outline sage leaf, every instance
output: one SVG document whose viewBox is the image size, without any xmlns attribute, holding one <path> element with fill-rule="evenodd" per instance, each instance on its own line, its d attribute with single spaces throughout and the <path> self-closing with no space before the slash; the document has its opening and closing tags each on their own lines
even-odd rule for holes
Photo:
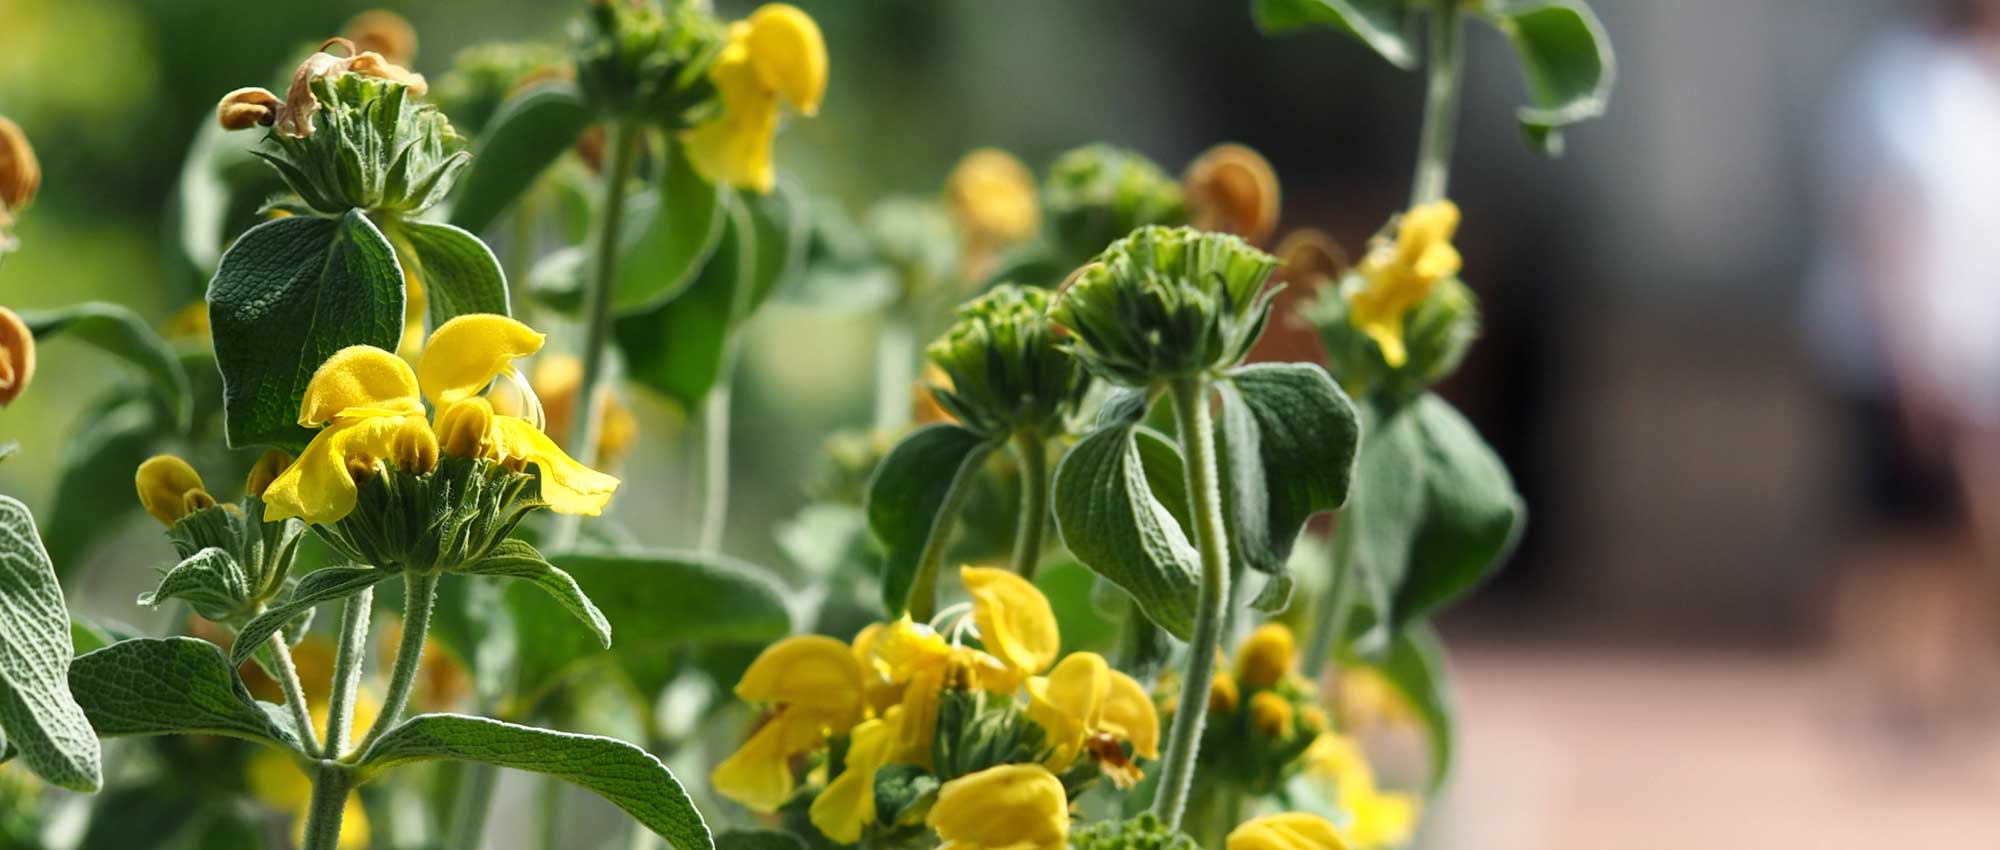
<svg viewBox="0 0 2000 850">
<path fill-rule="evenodd" d="M 716 850 L 807 850 L 805 843 L 794 834 L 780 830 L 762 829 L 733 829 L 715 835 Z"/>
<path fill-rule="evenodd" d="M 47 515 L 44 541 L 61 578 L 73 588 L 77 579 L 75 571 L 90 547 L 105 538 L 105 524 L 117 517 L 136 512 L 139 503 L 132 495 L 133 474 L 138 465 L 157 452 L 161 434 L 170 429 L 155 401 L 116 392 L 105 394 L 79 414 L 59 457 L 54 510 Z"/>
<path fill-rule="evenodd" d="M 719 249 L 728 217 L 722 188 L 703 179 L 686 157 L 683 145 L 669 144 L 657 191 L 636 196 L 632 211 L 639 238 L 625 247 L 612 288 L 613 310 L 621 315 L 645 311 L 679 297 L 695 281 L 708 261 Z"/>
<path fill-rule="evenodd" d="M 467 575 L 503 577 L 523 580 L 543 591 L 588 627 L 604 648 L 612 647 L 612 628 L 604 615 L 567 572 L 550 564 L 532 545 L 517 539 L 509 539 L 502 542 L 486 557 L 458 571 Z"/>
<path fill-rule="evenodd" d="M 266 443 L 299 451 L 312 433 L 296 423 L 305 387 L 320 364 L 341 348 L 362 343 L 394 351 L 404 327 L 404 279 L 390 243 L 363 213 L 356 209 L 336 219 L 292 215 L 248 230 L 225 254 L 207 293 L 217 361 L 222 376 L 226 439 L 232 448 Z"/>
<path fill-rule="evenodd" d="M 73 337 L 136 366 L 146 374 L 166 402 L 178 429 L 188 429 L 192 418 L 192 392 L 190 379 L 174 351 L 145 320 L 126 307 L 106 302 L 87 302 L 53 310 L 25 312 L 20 316 L 40 345 L 57 336 Z"/>
<path fill-rule="evenodd" d="M 1358 415 L 1354 406 L 1323 369 L 1304 362 L 1248 365 L 1231 371 L 1216 385 L 1222 401 L 1219 435 L 1224 482 L 1223 499 L 1231 534 L 1231 553 L 1252 568 L 1272 576 L 1285 576 L 1291 550 L 1302 527 L 1313 514 L 1340 507 L 1345 501 L 1352 476 L 1359 435 Z M 1271 588 L 1271 592 L 1290 596 L 1287 588 Z"/>
<path fill-rule="evenodd" d="M 212 734 L 299 749 L 296 731 L 276 721 L 275 715 L 252 698 L 236 674 L 235 667 L 214 644 L 190 637 L 131 638 L 77 657 L 69 670 L 68 685 L 96 733 L 107 737 L 174 734 Z"/>
<path fill-rule="evenodd" d="M 1413 3 L 1408 0 L 1253 0 L 1253 16 L 1259 28 L 1268 34 L 1280 34 L 1308 28 L 1331 28 L 1349 35 L 1364 43 L 1396 67 L 1409 70 L 1417 67 L 1417 54 L 1415 46 Z"/>
<path fill-rule="evenodd" d="M 756 269 L 755 225 L 746 206 L 729 194 L 724 204 L 727 226 L 714 252 L 691 284 L 671 300 L 651 310 L 616 319 L 613 339 L 624 356 L 629 379 L 663 395 L 688 411 L 696 410 L 725 371 L 731 340 L 739 319 L 738 292 L 745 291 Z"/>
<path fill-rule="evenodd" d="M 230 659 L 233 664 L 239 664 L 250 657 L 277 631 L 292 622 L 301 614 L 319 604 L 344 599 L 369 588 L 396 574 L 390 571 L 364 567 L 325 567 L 302 576 L 285 602 L 271 607 L 246 623 L 238 633 L 232 645 Z"/>
<path fill-rule="evenodd" d="M 165 574 L 157 588 L 139 595 L 135 603 L 152 608 L 168 600 L 178 599 L 187 602 L 208 619 L 216 620 L 242 605 L 252 593 L 246 573 L 229 552 L 217 547 L 206 547 L 180 562 Z"/>
<path fill-rule="evenodd" d="M 52 784 L 78 791 L 96 791 L 102 782 L 100 745 L 82 708 L 71 694 L 65 675 L 73 657 L 70 621 L 61 589 L 28 509 L 14 498 L 0 494 L 0 734 L 33 773 Z"/>
<path fill-rule="evenodd" d="M 1053 506 L 1059 532 L 1066 546 L 1082 563 L 1129 594 L 1151 621 L 1185 641 L 1191 633 L 1198 602 L 1200 574 L 1199 556 L 1175 515 L 1155 494 L 1141 446 L 1143 439 L 1135 424 L 1100 428 L 1076 444 L 1058 465 L 1054 479 Z M 1154 446 L 1155 469 L 1161 465 Z"/>
<path fill-rule="evenodd" d="M 458 181 L 459 191 L 448 218 L 451 224 L 474 233 L 483 232 L 531 186 L 536 178 L 577 142 L 594 117 L 574 83 L 558 82 L 529 88 L 506 101 L 495 111 L 474 146 L 472 162 Z"/>
<path fill-rule="evenodd" d="M 1527 83 L 1530 103 L 1518 110 L 1517 117 L 1525 138 L 1533 149 L 1548 156 L 1559 156 L 1564 148 L 1561 128 L 1603 115 L 1615 80 L 1615 59 L 1609 39 L 1598 19 L 1586 4 L 1567 0 L 1519 4 L 1492 4 L 1483 13 L 1513 44 Z"/>
<path fill-rule="evenodd" d="M 427 761 L 456 760 L 524 770 L 562 779 L 599 794 L 679 850 L 712 850 L 715 846 L 705 822 L 676 777 L 656 757 L 628 743 L 608 738 L 547 730 L 484 718 L 450 714 L 426 714 L 413 717 L 387 732 L 365 752 L 358 763 L 364 781 L 394 766 Z"/>
<path fill-rule="evenodd" d="M 472 233 L 451 225 L 404 220 L 398 223 L 392 233 L 408 251 L 408 257 L 425 295 L 429 323 L 435 327 L 456 316 L 479 313 L 510 315 L 509 293 L 504 271 L 489 247 Z"/>
<path fill-rule="evenodd" d="M 865 502 L 869 530 L 888 550 L 880 578 L 883 604 L 892 617 L 904 613 L 922 554 L 933 536 L 951 527 L 952 518 L 942 515 L 947 497 L 958 479 L 975 471 L 997 445 L 991 439 L 954 424 L 940 423 L 924 427 L 906 436 L 878 465 L 868 484 Z"/>
</svg>

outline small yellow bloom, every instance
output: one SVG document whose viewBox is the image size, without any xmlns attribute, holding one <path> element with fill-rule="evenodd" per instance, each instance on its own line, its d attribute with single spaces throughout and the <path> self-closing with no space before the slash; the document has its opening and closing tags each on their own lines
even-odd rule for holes
<svg viewBox="0 0 2000 850">
<path fill-rule="evenodd" d="M 737 751 L 713 770 L 710 781 L 717 792 L 759 812 L 771 813 L 790 798 L 796 786 L 790 758 L 822 748 L 829 735 L 851 729 L 862 719 L 864 704 L 861 664 L 846 644 L 821 636 L 794 636 L 772 645 L 759 654 L 736 687 L 737 696 L 747 701 L 770 703 L 777 707 L 765 724 Z"/>
<path fill-rule="evenodd" d="M 1135 756 L 1151 759 L 1158 757 L 1159 722 L 1154 706 L 1137 680 L 1111 668 L 1101 655 L 1090 652 L 1076 652 L 1064 658 L 1048 676 L 1028 679 L 1029 717 L 1043 727 L 1053 749 L 1045 765 L 1054 770 L 1065 770 L 1086 749 L 1100 757 L 1100 764 L 1119 787 L 1129 787 L 1140 778 L 1140 772 L 1122 758 L 1123 749 L 1102 744 L 1130 743 Z"/>
<path fill-rule="evenodd" d="M 939 790 L 937 799 L 926 820 L 942 842 L 938 850 L 1064 850 L 1069 829 L 1068 802 L 1064 788 L 1055 775 L 1039 765 L 1008 764 L 990 768 L 948 781 Z"/>
<path fill-rule="evenodd" d="M 12 403 L 26 389 L 33 377 L 36 365 L 36 344 L 32 333 L 23 320 L 11 309 L 0 307 L 0 409 Z M 0 252 L 6 249 L 6 236 L 0 233 Z M 6 224 L 4 208 L 0 208 L 0 227 Z"/>
<path fill-rule="evenodd" d="M 876 774 L 888 760 L 897 736 L 896 726 L 901 717 L 901 709 L 892 709 L 886 716 L 868 720 L 852 728 L 843 772 L 833 779 L 815 799 L 809 810 L 810 821 L 827 837 L 840 844 L 852 844 L 859 840 L 864 826 L 876 819 L 874 790 Z"/>
<path fill-rule="evenodd" d="M 1296 644 L 1292 631 L 1281 623 L 1266 623 L 1255 630 L 1239 649 L 1236 661 L 1236 677 L 1242 688 L 1253 691 L 1273 687 L 1290 672 L 1295 658 Z"/>
<path fill-rule="evenodd" d="M 1357 742 L 1351 738 L 1333 733 L 1324 733 L 1315 739 L 1303 758 L 1307 776 L 1322 783 L 1333 784 L 1335 798 L 1350 820 L 1346 832 L 1349 842 L 1358 850 L 1373 850 L 1398 846 L 1407 842 L 1414 833 L 1420 812 L 1420 804 L 1414 796 L 1398 792 L 1385 792 L 1378 789 L 1373 771 Z"/>
<path fill-rule="evenodd" d="M 273 448 L 266 451 L 253 466 L 246 479 L 246 493 L 254 498 L 261 498 L 270 485 L 292 462 L 291 456 L 282 449 Z"/>
<path fill-rule="evenodd" d="M 1240 824 L 1229 833 L 1226 840 L 1226 850 L 1346 850 L 1349 846 L 1333 823 L 1320 816 L 1301 812 L 1286 812 L 1262 816 Z"/>
<path fill-rule="evenodd" d="M 980 688 L 992 693 L 1012 693 L 1020 686 L 1024 675 L 987 652 L 952 644 L 932 628 L 904 617 L 869 636 L 867 665 L 882 682 L 901 688 L 900 707 L 903 713 L 892 760 L 929 766 L 941 690 Z"/>
<path fill-rule="evenodd" d="M 1458 208 L 1446 199 L 1413 207 L 1400 219 L 1394 240 L 1376 239 L 1357 268 L 1363 285 L 1350 295 L 1350 323 L 1376 341 L 1390 367 L 1400 366 L 1408 359 L 1403 340 L 1403 318 L 1426 299 L 1438 282 L 1459 273 L 1462 258 L 1450 242 L 1461 219 Z"/>
<path fill-rule="evenodd" d="M 1263 690 L 1252 695 L 1249 707 L 1249 714 L 1252 727 L 1262 735 L 1272 739 L 1283 739 L 1291 737 L 1294 729 L 1295 710 L 1289 701 L 1275 691 Z"/>
<path fill-rule="evenodd" d="M 994 148 L 981 148 L 968 153 L 955 165 L 946 182 L 947 197 L 969 241 L 975 246 L 989 249 L 1022 241 L 1034 235 L 1040 225 L 1040 210 L 1034 176 L 1023 163 L 1007 152 Z"/>
<path fill-rule="evenodd" d="M 962 567 L 961 579 L 973 602 L 974 621 L 979 630 L 981 641 L 990 653 L 1014 670 L 1024 675 L 1039 673 L 1052 663 L 1060 650 L 1060 638 L 1052 606 L 1042 592 L 1029 581 L 1010 571 L 990 568 Z"/>
<path fill-rule="evenodd" d="M 825 90 L 828 62 L 824 40 L 815 22 L 804 12 L 789 4 L 775 3 L 759 7 L 749 18 L 731 25 L 728 41 L 710 71 L 723 107 L 720 116 L 685 133 L 690 162 L 709 180 L 768 193 L 773 187 L 772 141 L 776 131 L 781 97 L 804 115 L 814 115 Z"/>
<path fill-rule="evenodd" d="M 1212 680 L 1208 697 L 1209 712 L 1227 714 L 1235 711 L 1240 703 L 1240 693 L 1236 680 L 1226 671 L 1217 669 Z"/>
<path fill-rule="evenodd" d="M 207 492 L 199 475 L 184 459 L 169 455 L 156 455 L 139 465 L 135 478 L 137 493 L 144 509 L 163 524 L 170 527 L 187 515 L 215 504 L 213 497 Z"/>
</svg>

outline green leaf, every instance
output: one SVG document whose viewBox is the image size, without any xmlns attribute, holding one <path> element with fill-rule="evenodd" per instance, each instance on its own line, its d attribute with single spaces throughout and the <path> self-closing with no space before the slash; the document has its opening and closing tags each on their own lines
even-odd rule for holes
<svg viewBox="0 0 2000 850">
<path fill-rule="evenodd" d="M 86 302 L 59 309 L 24 312 L 21 317 L 40 345 L 57 336 L 67 335 L 88 343 L 143 370 L 166 400 L 179 429 L 187 429 L 192 418 L 192 392 L 189 378 L 173 350 L 147 323 L 131 310 L 120 305 L 101 302 Z"/>
<path fill-rule="evenodd" d="M 1075 445 L 1065 456 L 1055 472 L 1053 505 L 1059 531 L 1066 546 L 1080 561 L 1128 593 L 1153 622 L 1184 640 L 1191 634 L 1199 589 L 1199 557 L 1174 514 L 1153 492 L 1136 426 L 1128 424 L 1100 428 Z"/>
<path fill-rule="evenodd" d="M 612 627 L 600 610 L 582 590 L 570 574 L 548 563 L 532 545 L 517 539 L 509 539 L 502 542 L 485 558 L 458 571 L 466 575 L 493 576 L 524 580 L 546 593 L 587 626 L 605 649 L 612 646 Z"/>
<path fill-rule="evenodd" d="M 1313 514 L 1340 507 L 1346 499 L 1359 437 L 1358 415 L 1353 405 L 1322 368 L 1303 363 L 1270 363 L 1234 369 L 1216 386 L 1223 401 L 1219 432 L 1224 479 L 1223 498 L 1232 534 L 1230 552 L 1254 569 L 1272 576 L 1285 577 L 1291 550 L 1302 527 Z M 1282 584 L 1273 593 L 1287 590 Z"/>
<path fill-rule="evenodd" d="M 671 300 L 651 310 L 615 320 L 614 339 L 624 356 L 630 378 L 690 410 L 697 409 L 724 371 L 729 345 L 739 314 L 737 298 L 756 270 L 755 226 L 746 206 L 729 194 L 725 203 L 728 225 L 710 260 L 703 266 L 692 285 Z"/>
<path fill-rule="evenodd" d="M 96 791 L 102 783 L 100 746 L 85 712 L 72 695 L 64 677 L 72 652 L 70 621 L 61 589 L 28 509 L 14 498 L 0 495 L 0 733 L 33 773 L 52 784 L 78 791 Z"/>
<path fill-rule="evenodd" d="M 450 759 L 524 770 L 566 780 L 594 792 L 620 808 L 678 850 L 713 850 L 714 844 L 704 820 L 677 779 L 657 758 L 633 745 L 613 739 L 553 731 L 483 718 L 449 714 L 427 714 L 413 717 L 383 735 L 362 757 L 359 766 L 364 780 L 401 764 Z"/>
<path fill-rule="evenodd" d="M 1534 149 L 1549 156 L 1559 156 L 1564 146 L 1560 128 L 1603 115 L 1615 80 L 1615 59 L 1609 38 L 1594 13 L 1584 3 L 1565 0 L 1527 4 L 1497 5 L 1485 11 L 1485 16 L 1513 42 L 1528 86 L 1530 103 L 1516 112 L 1525 137 Z"/>
<path fill-rule="evenodd" d="M 500 263 L 487 245 L 472 233 L 451 225 L 406 220 L 397 223 L 392 234 L 408 247 L 412 266 L 427 301 L 427 313 L 431 326 L 435 327 L 456 316 L 477 313 L 510 315 L 508 284 Z"/>
<path fill-rule="evenodd" d="M 943 520 L 949 528 L 950 518 L 941 517 L 941 509 L 956 479 L 977 470 L 997 444 L 990 439 L 954 424 L 936 423 L 907 435 L 878 465 L 869 482 L 865 501 L 869 530 L 888 550 L 882 567 L 881 588 L 884 605 L 891 617 L 904 612 L 921 555 Z"/>
<path fill-rule="evenodd" d="M 755 829 L 733 829 L 715 835 L 716 850 L 807 850 L 806 844 L 797 836 L 781 830 Z"/>
<path fill-rule="evenodd" d="M 722 189 L 704 180 L 687 159 L 683 145 L 669 145 L 657 192 L 635 197 L 632 220 L 643 223 L 633 229 L 641 236 L 624 249 L 612 290 L 613 309 L 620 315 L 647 311 L 677 297 L 692 284 L 712 255 L 718 251 L 727 219 Z"/>
<path fill-rule="evenodd" d="M 134 638 L 76 657 L 69 670 L 69 687 L 97 733 L 106 737 L 175 734 L 213 734 L 298 749 L 297 735 L 251 697 L 237 676 L 234 667 L 214 644 L 190 637 Z"/>
<path fill-rule="evenodd" d="M 74 587 L 86 551 L 105 538 L 105 525 L 139 508 L 133 489 L 133 477 L 137 466 L 157 451 L 161 434 L 170 429 L 156 403 L 146 398 L 135 398 L 112 392 L 81 413 L 60 453 L 54 508 L 46 520 L 46 544 L 60 576 Z"/>
<path fill-rule="evenodd" d="M 1281 34 L 1307 28 L 1334 28 L 1361 41 L 1395 66 L 1407 70 L 1417 67 L 1414 30 L 1414 4 L 1408 0 L 1253 0 L 1253 15 L 1259 28 L 1269 34 Z"/>
<path fill-rule="evenodd" d="M 218 619 L 210 614 L 230 611 L 242 605 L 251 595 L 247 574 L 228 551 L 212 546 L 200 550 L 168 571 L 156 589 L 139 594 L 135 604 L 152 607 L 173 599 L 183 600 L 210 619 Z"/>
<path fill-rule="evenodd" d="M 738 196 L 747 206 L 755 232 L 756 260 L 746 299 L 740 301 L 736 322 L 746 321 L 803 267 L 809 240 L 808 202 L 802 189 L 791 180 L 782 178 L 776 181 L 773 192 L 766 194 L 747 193 Z"/>
<path fill-rule="evenodd" d="M 295 423 L 306 386 L 317 367 L 340 348 L 362 343 L 393 351 L 401 337 L 404 323 L 404 279 L 390 244 L 373 223 L 357 209 L 336 220 L 299 215 L 268 222 L 245 233 L 225 254 L 207 293 L 218 366 L 223 376 L 227 442 L 233 447 L 268 443 L 298 451 L 312 434 Z"/>
<path fill-rule="evenodd" d="M 594 118 L 574 83 L 558 82 L 527 89 L 502 104 L 482 132 L 474 148 L 472 162 L 458 181 L 460 189 L 449 216 L 450 224 L 475 233 L 485 230 L 532 185 L 536 178 L 576 143 Z"/>
<path fill-rule="evenodd" d="M 1430 764 L 1429 791 L 1434 795 L 1448 779 L 1454 762 L 1456 705 L 1443 646 L 1434 629 L 1427 624 L 1416 624 L 1399 632 L 1380 659 L 1362 661 L 1378 671 L 1410 703 L 1424 727 Z"/>
<path fill-rule="evenodd" d="M 396 574 L 389 571 L 365 567 L 327 567 L 302 576 L 285 602 L 271 607 L 244 625 L 237 635 L 231 647 L 231 662 L 237 665 L 247 659 L 275 633 L 310 608 L 326 602 L 344 599 L 369 588 Z"/>
</svg>

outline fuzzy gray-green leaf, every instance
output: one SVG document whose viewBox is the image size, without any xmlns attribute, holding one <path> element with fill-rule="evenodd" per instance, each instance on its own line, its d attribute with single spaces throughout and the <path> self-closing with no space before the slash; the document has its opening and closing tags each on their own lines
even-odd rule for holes
<svg viewBox="0 0 2000 850">
<path fill-rule="evenodd" d="M 594 118 L 574 84 L 563 82 L 535 87 L 514 96 L 500 106 L 479 136 L 470 165 L 458 181 L 459 195 L 451 209 L 450 224 L 475 233 L 483 231 L 533 184 L 534 180 L 575 143 Z"/>
<path fill-rule="evenodd" d="M 1231 371 L 1216 385 L 1222 400 L 1220 437 L 1225 485 L 1223 494 L 1232 534 L 1230 551 L 1253 568 L 1270 575 L 1283 575 L 1293 544 L 1309 516 L 1337 508 L 1346 501 L 1359 435 L 1356 409 L 1323 369 L 1307 363 L 1254 364 Z"/>
<path fill-rule="evenodd" d="M 1521 128 L 1529 144 L 1545 155 L 1557 156 L 1563 151 L 1562 127 L 1603 115 L 1615 80 L 1615 59 L 1611 44 L 1600 22 L 1586 4 L 1567 0 L 1497 6 L 1485 16 L 1513 42 L 1527 83 L 1530 103 L 1517 111 Z"/>
<path fill-rule="evenodd" d="M 235 613 L 249 600 L 252 593 L 246 573 L 233 556 L 221 548 L 208 547 L 183 560 L 166 573 L 155 590 L 142 593 L 136 600 L 138 605 L 155 607 L 166 601 L 176 599 L 186 602 L 206 619 L 220 621 Z"/>
<path fill-rule="evenodd" d="M 57 579 L 28 509 L 14 498 L 0 495 L 0 732 L 32 772 L 55 785 L 79 791 L 95 791 L 102 782 L 100 746 L 84 711 L 72 695 L 65 678 L 72 651 L 69 617 Z"/>
<path fill-rule="evenodd" d="M 174 351 L 145 320 L 123 305 L 101 302 L 86 302 L 58 309 L 24 312 L 21 316 L 40 345 L 54 337 L 65 336 L 76 338 L 128 362 L 145 372 L 166 401 L 179 428 L 187 428 L 192 416 L 192 392 L 190 380 Z"/>
<path fill-rule="evenodd" d="M 921 556 L 941 520 L 941 509 L 953 484 L 967 466 L 982 463 L 995 444 L 988 438 L 954 424 L 934 424 L 909 434 L 880 462 L 868 484 L 866 503 L 869 530 L 888 549 L 880 581 L 884 605 L 892 616 L 903 613 Z"/>
<path fill-rule="evenodd" d="M 306 574 L 283 603 L 273 606 L 244 625 L 237 635 L 231 649 L 231 661 L 239 664 L 250 657 L 275 632 L 291 623 L 303 612 L 322 603 L 343 599 L 369 588 L 393 575 L 390 571 L 352 566 L 325 568 Z"/>
<path fill-rule="evenodd" d="M 1139 441 L 1135 425 L 1104 427 L 1084 438 L 1065 455 L 1055 474 L 1053 506 L 1062 541 L 1080 561 L 1127 592 L 1153 622 L 1184 640 L 1191 633 L 1199 590 L 1199 557 L 1175 515 L 1154 495 Z"/>
<path fill-rule="evenodd" d="M 550 564 L 532 545 L 517 539 L 508 539 L 499 544 L 494 551 L 480 561 L 456 571 L 468 575 L 504 577 L 524 580 L 546 593 L 587 626 L 605 649 L 612 646 L 612 628 L 604 615 L 567 572 Z"/>
<path fill-rule="evenodd" d="M 96 732 L 107 737 L 170 734 L 213 734 L 298 748 L 295 732 L 281 725 L 252 698 L 219 648 L 205 641 L 188 637 L 128 639 L 77 657 L 69 669 L 68 684 Z"/>
</svg>

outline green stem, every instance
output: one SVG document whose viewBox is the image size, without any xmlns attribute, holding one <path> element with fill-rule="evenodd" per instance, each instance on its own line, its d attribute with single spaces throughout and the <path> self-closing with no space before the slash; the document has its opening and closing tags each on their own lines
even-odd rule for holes
<svg viewBox="0 0 2000 850">
<path fill-rule="evenodd" d="M 1191 509 L 1195 541 L 1201 562 L 1201 584 L 1183 687 L 1169 733 L 1153 813 L 1170 828 L 1178 828 L 1194 776 L 1228 599 L 1229 565 L 1215 454 L 1213 424 L 1208 402 L 1209 383 L 1204 375 L 1175 379 L 1170 386 Z"/>
<path fill-rule="evenodd" d="M 351 743 L 353 712 L 364 660 L 374 589 L 369 587 L 347 598 L 339 623 L 332 685 L 329 701 L 327 737 L 322 752 L 326 759 L 337 759 L 348 751 Z"/>
<path fill-rule="evenodd" d="M 907 601 L 907 610 L 910 617 L 920 623 L 929 621 L 936 613 L 936 591 L 939 567 L 957 523 L 958 515 L 986 458 L 998 445 L 990 442 L 982 444 L 968 453 L 955 473 L 938 508 L 930 531 L 920 556 Z"/>
<path fill-rule="evenodd" d="M 451 818 L 444 846 L 445 850 L 479 850 L 483 845 L 486 822 L 499 775 L 496 766 L 478 763 L 463 763 L 463 770 L 454 800 Z"/>
<path fill-rule="evenodd" d="M 271 643 L 276 675 L 298 730 L 307 755 L 317 757 L 321 755 L 317 731 L 313 722 L 294 660 L 290 652 L 286 633 L 281 629 L 272 633 Z"/>
<path fill-rule="evenodd" d="M 909 426 L 911 410 L 911 389 L 916 379 L 916 336 L 910 320 L 901 309 L 893 308 L 884 317 L 878 336 L 876 394 L 874 416 L 875 431 L 894 434 Z"/>
<path fill-rule="evenodd" d="M 1343 639 L 1351 606 L 1354 542 L 1349 516 L 1342 515 L 1329 544 L 1329 581 L 1315 612 L 1316 621 L 1302 669 L 1317 680 L 1328 664 L 1337 657 L 1340 643 Z"/>
<path fill-rule="evenodd" d="M 330 760 L 320 760 L 312 770 L 312 790 L 301 850 L 336 850 L 339 844 L 345 805 L 352 788 L 352 776 L 348 767 Z"/>
<path fill-rule="evenodd" d="M 1049 511 L 1047 502 L 1049 490 L 1047 452 L 1043 439 L 1038 431 L 1026 430 L 1015 435 L 1013 446 L 1020 473 L 1021 499 L 1013 550 L 1012 565 L 1014 572 L 1029 580 L 1034 578 L 1041 558 Z"/>
<path fill-rule="evenodd" d="M 1412 205 L 1436 201 L 1445 197 L 1458 115 L 1458 103 L 1461 86 L 1461 60 L 1460 37 L 1462 29 L 1458 0 L 1432 0 L 1429 17 L 1429 51 L 1426 102 L 1412 192 Z"/>
<path fill-rule="evenodd" d="M 704 403 L 703 422 L 704 503 L 698 540 L 699 550 L 704 553 L 720 552 L 726 528 L 730 483 L 730 468 L 732 377 L 726 371 L 712 388 Z M 725 358 L 725 370 L 729 365 L 730 358 Z"/>
<path fill-rule="evenodd" d="M 561 836 L 564 793 L 565 789 L 561 780 L 545 776 L 540 778 L 538 792 L 539 825 L 538 846 L 543 850 L 556 850 L 565 846 Z"/>
<path fill-rule="evenodd" d="M 405 606 L 401 638 L 392 668 L 387 696 L 379 714 L 359 749 L 364 751 L 398 722 L 408 702 L 420 664 L 435 600 L 438 577 L 435 573 L 411 571 L 405 573 Z"/>
</svg>

